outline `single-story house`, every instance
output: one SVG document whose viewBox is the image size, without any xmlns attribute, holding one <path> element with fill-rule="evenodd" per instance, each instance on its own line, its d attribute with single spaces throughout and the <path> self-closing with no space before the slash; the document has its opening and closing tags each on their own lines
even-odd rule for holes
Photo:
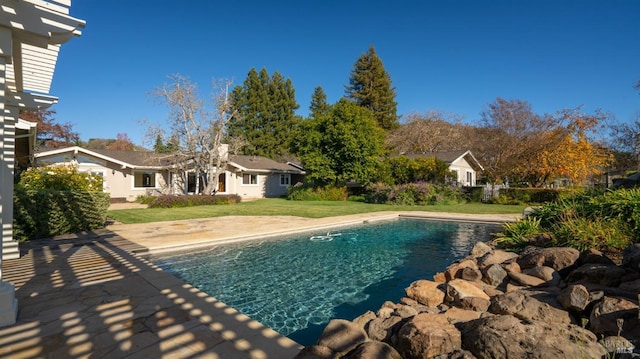
<svg viewBox="0 0 640 359">
<path fill-rule="evenodd" d="M 408 154 L 406 155 L 413 158 L 422 157 L 429 158 L 434 157 L 448 164 L 450 170 L 456 173 L 455 183 L 464 186 L 475 186 L 477 181 L 477 174 L 484 169 L 475 157 L 470 150 L 459 150 L 457 151 L 440 152 L 417 154 Z"/>
<path fill-rule="evenodd" d="M 193 170 L 176 169 L 173 164 L 171 155 L 140 151 L 124 151 L 100 149 L 89 149 L 76 146 L 40 152 L 34 155 L 36 166 L 55 164 L 76 164 L 79 170 L 102 175 L 104 191 L 110 193 L 112 200 L 123 199 L 134 201 L 138 196 L 156 194 L 196 194 L 200 192 L 199 178 Z M 217 194 L 235 194 L 244 199 L 252 199 L 281 196 L 287 194 L 287 187 L 303 181 L 305 173 L 301 167 L 292 163 L 280 163 L 264 157 L 256 156 L 230 155 L 226 170 L 219 177 Z"/>
</svg>

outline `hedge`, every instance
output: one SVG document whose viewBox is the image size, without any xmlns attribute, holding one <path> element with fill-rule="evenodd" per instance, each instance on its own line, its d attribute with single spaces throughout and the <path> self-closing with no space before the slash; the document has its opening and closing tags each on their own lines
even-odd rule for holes
<svg viewBox="0 0 640 359">
<path fill-rule="evenodd" d="M 234 204 L 241 202 L 241 197 L 237 195 L 214 195 L 210 196 L 204 195 L 188 195 L 184 196 L 166 195 L 162 195 L 152 199 L 147 203 L 149 208 L 174 208 L 198 206 Z"/>
<path fill-rule="evenodd" d="M 507 201 L 511 203 L 528 204 L 539 204 L 556 201 L 565 196 L 576 193 L 576 190 L 570 189 L 533 188 L 502 188 L 499 193 L 501 197 L 507 199 Z"/>
<path fill-rule="evenodd" d="M 109 205 L 109 194 L 101 192 L 67 191 L 42 190 L 38 191 L 30 191 L 22 189 L 16 189 L 14 196 L 14 237 L 20 241 L 31 239 L 44 238 L 62 234 L 94 230 L 105 226 L 107 212 Z"/>
</svg>

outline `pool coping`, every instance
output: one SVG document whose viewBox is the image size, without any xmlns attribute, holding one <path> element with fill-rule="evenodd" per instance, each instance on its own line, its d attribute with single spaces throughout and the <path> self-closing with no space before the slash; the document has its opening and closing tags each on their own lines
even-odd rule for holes
<svg viewBox="0 0 640 359">
<path fill-rule="evenodd" d="M 335 227 L 347 226 L 376 221 L 392 220 L 400 218 L 421 219 L 479 223 L 505 223 L 522 217 L 518 214 L 499 214 L 477 215 L 437 212 L 375 212 L 343 216 L 318 218 L 308 218 L 288 216 L 229 216 L 212 218 L 149 223 L 143 234 L 141 230 L 145 224 L 127 225 L 111 225 L 108 229 L 138 245 L 130 251 L 141 255 L 201 248 L 230 243 L 281 236 L 291 233 L 299 233 Z M 198 228 L 185 228 L 191 225 Z M 267 224 L 275 220 L 277 223 Z M 150 231 L 149 226 L 154 226 Z"/>
</svg>

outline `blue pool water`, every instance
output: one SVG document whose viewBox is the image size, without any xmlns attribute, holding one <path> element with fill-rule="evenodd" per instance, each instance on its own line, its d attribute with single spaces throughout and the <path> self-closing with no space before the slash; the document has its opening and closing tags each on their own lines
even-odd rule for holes
<svg viewBox="0 0 640 359">
<path fill-rule="evenodd" d="M 194 251 L 152 255 L 148 258 L 158 266 L 241 312 L 304 345 L 313 345 L 330 319 L 339 318 L 351 320 L 368 310 L 377 311 L 386 300 L 397 302 L 404 296 L 404 289 L 417 279 L 432 279 L 433 274 L 444 269 L 455 260 L 467 255 L 475 242 L 487 239 L 501 228 L 497 225 L 401 219 L 392 221 L 366 223 L 355 227 L 342 227 L 310 233 L 294 234 L 285 238 L 273 238 L 222 245 Z"/>
</svg>

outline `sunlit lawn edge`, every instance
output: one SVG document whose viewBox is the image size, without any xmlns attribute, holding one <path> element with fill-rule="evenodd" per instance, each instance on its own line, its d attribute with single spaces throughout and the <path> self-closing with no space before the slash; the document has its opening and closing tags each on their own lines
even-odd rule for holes
<svg viewBox="0 0 640 359">
<path fill-rule="evenodd" d="M 157 222 L 175 220 L 229 216 L 235 215 L 240 216 L 294 216 L 310 218 L 319 218 L 364 213 L 387 211 L 423 211 L 474 214 L 500 214 L 521 213 L 525 206 L 473 203 L 446 205 L 412 206 L 402 206 L 382 204 L 370 204 L 358 202 L 316 201 L 291 201 L 284 199 L 262 199 L 231 205 L 220 205 L 165 209 L 161 208 L 112 210 L 108 212 L 108 217 L 118 222 L 127 224 Z"/>
</svg>

